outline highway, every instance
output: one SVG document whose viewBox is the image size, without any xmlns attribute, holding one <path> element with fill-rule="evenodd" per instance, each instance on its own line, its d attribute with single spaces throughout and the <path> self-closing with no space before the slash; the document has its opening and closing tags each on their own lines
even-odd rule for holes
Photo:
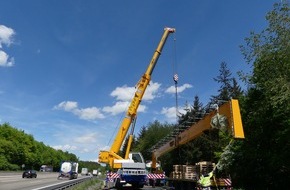
<svg viewBox="0 0 290 190">
<path fill-rule="evenodd" d="M 3 190 L 35 190 L 55 184 L 57 184 L 64 183 L 68 181 L 67 179 L 59 180 L 57 179 L 58 175 L 58 173 L 51 173 L 37 172 L 37 178 L 22 178 L 22 173 L 20 172 L 0 172 L 0 189 Z M 78 179 L 81 178 L 88 177 L 79 175 Z"/>
<path fill-rule="evenodd" d="M 55 172 L 49 173 L 41 172 L 37 172 L 37 178 L 22 178 L 22 172 L 0 172 L 0 190 L 39 190 L 43 188 L 47 189 L 51 189 L 49 187 L 52 185 L 54 185 L 68 182 L 69 180 L 66 179 L 60 180 L 57 179 L 59 173 Z M 159 187 L 151 188 L 153 187 L 146 186 L 141 190 L 163 190 L 166 188 Z M 78 179 L 82 178 L 86 178 L 89 176 L 83 176 L 79 175 Z M 129 188 L 124 188 L 124 190 L 132 190 L 132 188 L 128 187 Z"/>
</svg>

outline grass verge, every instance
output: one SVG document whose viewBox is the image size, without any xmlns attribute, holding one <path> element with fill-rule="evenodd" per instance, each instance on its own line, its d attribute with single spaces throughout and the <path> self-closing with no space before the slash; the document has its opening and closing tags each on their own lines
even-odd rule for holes
<svg viewBox="0 0 290 190">
<path fill-rule="evenodd" d="M 97 178 L 93 178 L 91 179 L 86 181 L 80 184 L 73 187 L 72 188 L 71 190 L 97 190 L 102 189 L 103 183 L 103 181 Z"/>
</svg>

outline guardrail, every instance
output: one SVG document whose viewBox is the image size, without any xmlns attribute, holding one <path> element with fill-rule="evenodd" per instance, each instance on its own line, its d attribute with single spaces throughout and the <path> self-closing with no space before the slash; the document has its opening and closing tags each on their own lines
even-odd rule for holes
<svg viewBox="0 0 290 190">
<path fill-rule="evenodd" d="M 64 181 L 60 183 L 46 186 L 44 187 L 33 189 L 34 190 L 64 190 L 72 187 L 73 186 L 77 185 L 85 181 L 87 181 L 93 179 L 92 177 L 86 177 L 84 178 L 74 179 L 72 180 Z"/>
</svg>

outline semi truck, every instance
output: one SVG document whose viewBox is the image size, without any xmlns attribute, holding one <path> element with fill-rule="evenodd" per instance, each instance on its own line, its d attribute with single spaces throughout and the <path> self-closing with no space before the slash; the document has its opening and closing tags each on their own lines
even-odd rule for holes
<svg viewBox="0 0 290 190">
<path fill-rule="evenodd" d="M 77 179 L 78 175 L 78 164 L 77 162 L 69 161 L 62 161 L 60 165 L 60 169 L 58 179 L 71 179 L 69 180 L 73 179 Z"/>
<path fill-rule="evenodd" d="M 138 152 L 130 152 L 133 137 L 135 121 L 137 113 L 137 110 L 142 100 L 142 98 L 151 79 L 151 76 L 158 59 L 162 51 L 164 45 L 170 33 L 174 33 L 176 29 L 166 27 L 159 43 L 147 68 L 146 72 L 142 76 L 136 86 L 136 90 L 135 94 L 127 111 L 126 115 L 123 120 L 116 136 L 110 150 L 104 150 L 100 151 L 99 156 L 99 162 L 104 163 L 110 165 L 111 171 L 107 172 L 107 186 L 112 186 L 118 189 L 124 185 L 129 184 L 135 189 L 142 188 L 146 184 L 148 179 L 147 174 L 145 163 L 142 155 Z M 124 157 L 118 155 L 122 145 L 127 135 L 130 126 L 132 126 L 130 131 L 128 143 L 126 148 L 126 152 Z"/>
</svg>

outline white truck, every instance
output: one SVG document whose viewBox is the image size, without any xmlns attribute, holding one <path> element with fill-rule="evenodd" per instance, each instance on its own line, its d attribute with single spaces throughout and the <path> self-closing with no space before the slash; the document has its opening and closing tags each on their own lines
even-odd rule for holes
<svg viewBox="0 0 290 190">
<path fill-rule="evenodd" d="M 62 163 L 61 161 L 61 165 L 60 169 L 58 179 L 68 178 L 69 179 L 77 179 L 78 175 L 78 164 L 77 162 L 67 161 L 63 161 Z"/>
<path fill-rule="evenodd" d="M 40 168 L 40 172 L 53 172 L 53 166 L 47 165 L 42 165 Z"/>
<path fill-rule="evenodd" d="M 89 168 L 82 168 L 81 173 L 81 175 L 88 175 L 89 174 L 88 169 Z"/>
<path fill-rule="evenodd" d="M 98 172 L 99 174 L 98 170 L 93 170 L 92 175 L 94 176 L 98 176 Z"/>
</svg>

